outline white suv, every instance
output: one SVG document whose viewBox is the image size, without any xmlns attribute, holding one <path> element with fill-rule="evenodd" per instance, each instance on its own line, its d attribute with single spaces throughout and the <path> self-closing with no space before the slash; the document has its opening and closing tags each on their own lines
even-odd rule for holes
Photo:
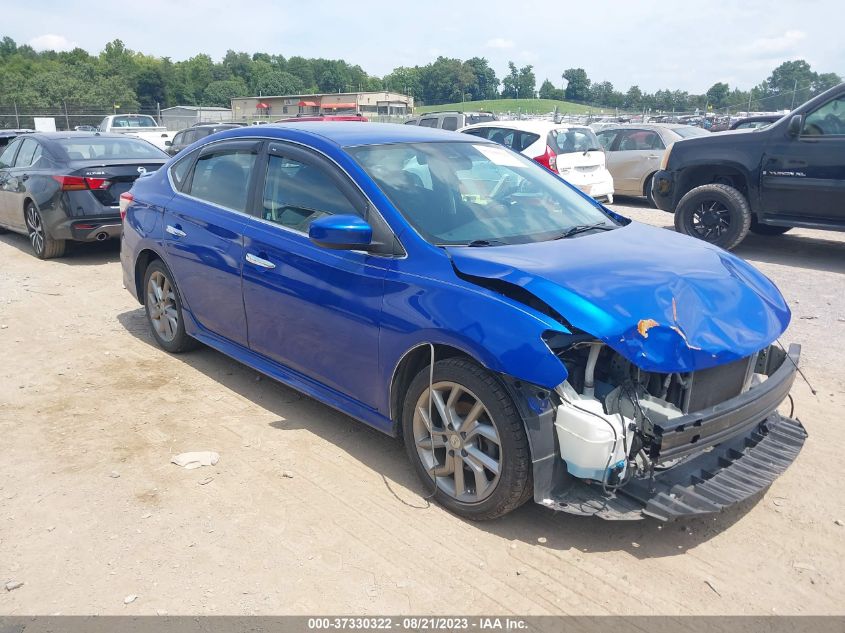
<svg viewBox="0 0 845 633">
<path fill-rule="evenodd" d="M 464 127 L 458 131 L 497 142 L 536 161 L 552 171 L 561 175 L 565 180 L 593 198 L 606 200 L 609 204 L 613 202 L 614 186 L 613 178 L 607 169 L 605 153 L 595 134 L 589 127 L 558 124 L 548 121 L 494 121 Z"/>
</svg>

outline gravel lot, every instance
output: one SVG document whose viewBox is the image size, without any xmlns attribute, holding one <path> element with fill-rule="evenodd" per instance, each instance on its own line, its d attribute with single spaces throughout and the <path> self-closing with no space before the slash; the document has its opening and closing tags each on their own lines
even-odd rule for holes
<svg viewBox="0 0 845 633">
<path fill-rule="evenodd" d="M 797 461 L 763 497 L 714 519 L 664 525 L 655 522 L 611 523 L 556 514 L 532 504 L 497 522 L 477 524 L 461 520 L 425 501 L 400 444 L 209 349 L 172 357 L 153 346 L 141 308 L 122 287 L 117 242 L 77 248 L 65 259 L 43 262 L 31 257 L 24 237 L 0 236 L 0 583 L 24 582 L 11 592 L 0 587 L 0 614 L 311 614 L 315 613 L 616 614 L 845 614 L 842 586 L 845 561 L 845 494 L 837 481 L 842 460 L 842 408 L 845 403 L 845 234 L 798 230 L 776 238 L 750 237 L 737 251 L 775 280 L 793 307 L 793 322 L 783 341 L 803 344 L 803 368 L 817 395 L 802 381 L 794 389 L 796 411 L 811 435 Z M 186 471 L 169 463 L 172 455 L 190 450 L 216 450 L 222 457 L 216 466 Z M 638 220 L 669 227 L 672 217 L 629 199 L 613 207 Z"/>
</svg>

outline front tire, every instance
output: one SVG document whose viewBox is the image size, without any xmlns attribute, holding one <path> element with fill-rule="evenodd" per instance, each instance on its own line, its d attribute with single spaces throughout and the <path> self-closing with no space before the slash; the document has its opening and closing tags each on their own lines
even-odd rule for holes
<svg viewBox="0 0 845 633">
<path fill-rule="evenodd" d="M 741 192 L 730 186 L 723 184 L 707 184 L 692 189 L 681 199 L 675 211 L 674 223 L 677 231 L 708 242 L 728 250 L 734 249 L 748 233 L 751 223 L 751 212 L 748 202 Z"/>
<path fill-rule="evenodd" d="M 29 202 L 24 210 L 25 222 L 31 246 L 35 255 L 40 259 L 49 259 L 64 256 L 66 249 L 66 240 L 61 240 L 53 239 L 45 226 L 40 212 L 34 204 Z"/>
<path fill-rule="evenodd" d="M 403 409 L 402 428 L 407 453 L 427 491 L 434 490 L 434 498 L 442 505 L 459 516 L 473 520 L 486 520 L 500 517 L 517 508 L 529 498 L 532 487 L 530 452 L 523 422 L 506 390 L 493 375 L 468 359 L 452 358 L 436 362 L 434 367 L 431 417 L 428 416 L 429 386 L 429 367 L 424 368 L 413 380 L 406 395 Z"/>
<path fill-rule="evenodd" d="M 158 345 L 170 353 L 179 353 L 193 349 L 196 345 L 196 341 L 185 333 L 185 328 L 180 295 L 170 272 L 161 260 L 154 260 L 146 269 L 144 279 L 145 311 L 151 332 Z"/>
</svg>

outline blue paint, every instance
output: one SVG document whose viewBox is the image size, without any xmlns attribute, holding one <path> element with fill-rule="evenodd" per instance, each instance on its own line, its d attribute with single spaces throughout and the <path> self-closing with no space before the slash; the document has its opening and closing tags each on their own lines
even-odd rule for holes
<svg viewBox="0 0 845 633">
<path fill-rule="evenodd" d="M 185 151 L 222 139 L 244 137 L 292 142 L 321 152 L 344 170 L 370 201 L 402 244 L 402 257 L 377 256 L 356 250 L 335 250 L 318 245 L 306 235 L 183 196 L 171 188 L 166 168 L 136 182 L 124 227 L 121 257 L 126 287 L 135 295 L 135 263 L 143 249 L 155 251 L 172 270 L 185 304 L 187 333 L 244 363 L 384 431 L 391 431 L 390 388 L 396 367 L 405 354 L 428 341 L 457 348 L 493 371 L 550 389 L 566 379 L 567 370 L 542 340 L 545 333 L 583 331 L 597 337 L 646 370 L 689 371 L 726 363 L 764 348 L 782 333 L 791 318 L 783 298 L 770 281 L 744 261 L 704 242 L 634 223 L 615 230 L 589 233 L 558 241 L 482 248 L 434 246 L 420 237 L 343 148 L 365 144 L 439 141 L 484 143 L 478 138 L 415 126 L 317 122 L 232 130 L 210 136 Z M 532 293 L 558 313 L 562 321 L 475 282 L 473 278 L 497 279 Z M 335 220 L 322 229 L 360 231 L 363 221 Z M 263 268 L 244 261 L 247 252 L 272 262 L 275 268 Z M 171 224 L 187 234 L 179 239 L 164 230 Z M 637 329 L 644 320 L 655 322 L 643 336 Z"/>
</svg>

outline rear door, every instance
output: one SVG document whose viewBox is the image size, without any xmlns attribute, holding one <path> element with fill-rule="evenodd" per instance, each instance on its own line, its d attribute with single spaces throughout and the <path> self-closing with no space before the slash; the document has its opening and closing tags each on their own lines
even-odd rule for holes
<svg viewBox="0 0 845 633">
<path fill-rule="evenodd" d="M 786 124 L 770 131 L 770 141 L 762 160 L 761 187 L 763 218 L 775 220 L 779 217 L 814 222 L 841 224 L 845 221 L 845 94 L 831 99 L 806 115 L 799 137 L 789 137 Z"/>
<path fill-rule="evenodd" d="M 282 143 L 270 142 L 258 209 L 259 217 L 252 219 L 245 229 L 245 259 L 243 277 L 243 300 L 249 325 L 249 343 L 252 350 L 374 409 L 378 389 L 373 377 L 378 375 L 378 337 L 381 314 L 385 267 L 390 260 L 360 251 L 329 250 L 316 245 L 308 237 L 309 225 L 317 218 L 334 214 L 349 214 L 367 217 L 367 205 L 362 195 L 337 167 L 310 151 Z"/>
<path fill-rule="evenodd" d="M 43 153 L 43 149 L 39 143 L 30 137 L 23 139 L 13 165 L 6 173 L 5 181 L 3 185 L 4 195 L 4 203 L 6 222 L 10 227 L 20 230 L 26 229 L 24 217 L 24 203 L 27 196 L 27 186 L 33 176 L 33 171 L 37 169 Z"/>
<path fill-rule="evenodd" d="M 254 186 L 255 168 L 262 142 L 253 140 L 238 140 L 212 143 L 202 149 L 180 192 L 169 203 L 164 215 L 165 244 L 170 268 L 174 275 L 187 309 L 201 327 L 213 334 L 243 346 L 247 346 L 247 334 L 241 287 L 241 269 L 243 258 L 243 232 Z"/>
<path fill-rule="evenodd" d="M 631 129 L 602 131 L 601 135 L 607 137 L 614 132 L 614 137 L 607 156 L 607 166 L 613 177 L 616 193 L 639 196 L 643 195 L 643 183 L 647 175 L 657 170 L 665 145 L 656 131 L 632 128 Z"/>
<path fill-rule="evenodd" d="M 19 138 L 6 146 L 0 155 L 0 224 L 7 226 L 18 226 L 13 221 L 12 201 L 15 199 L 14 193 L 8 189 L 11 170 L 14 168 L 15 157 L 22 143 L 22 139 Z"/>
</svg>

